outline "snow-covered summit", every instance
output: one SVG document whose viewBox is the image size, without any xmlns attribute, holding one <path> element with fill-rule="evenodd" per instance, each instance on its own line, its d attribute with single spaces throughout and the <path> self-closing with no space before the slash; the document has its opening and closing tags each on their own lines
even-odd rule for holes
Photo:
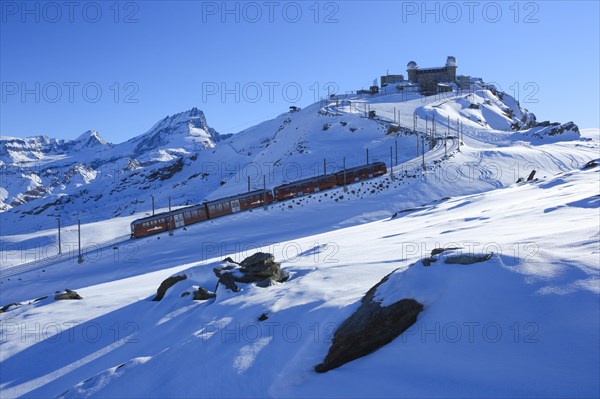
<svg viewBox="0 0 600 399">
<path fill-rule="evenodd" d="M 103 145 L 108 144 L 100 135 L 97 131 L 93 130 L 88 130 L 75 139 L 74 141 L 80 144 L 84 148 L 94 147 L 99 145 Z"/>
<path fill-rule="evenodd" d="M 133 155 L 137 156 L 146 154 L 150 151 L 169 149 L 180 149 L 193 151 L 195 150 L 214 147 L 215 143 L 219 141 L 220 137 L 216 131 L 208 125 L 204 113 L 195 107 L 190 110 L 166 117 L 158 122 L 147 132 L 128 141 L 128 143 L 134 144 Z"/>
</svg>

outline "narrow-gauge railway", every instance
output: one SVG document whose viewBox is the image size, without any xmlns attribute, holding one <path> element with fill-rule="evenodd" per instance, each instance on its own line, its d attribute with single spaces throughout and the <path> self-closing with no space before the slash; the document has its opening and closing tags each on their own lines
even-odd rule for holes
<svg viewBox="0 0 600 399">
<path fill-rule="evenodd" d="M 258 207 L 275 202 L 309 194 L 384 175 L 387 171 L 385 162 L 376 162 L 370 164 L 358 166 L 335 173 L 296 181 L 277 186 L 273 190 L 267 189 L 248 192 L 174 210 L 135 220 L 131 224 L 131 238 L 139 238 L 171 230 L 177 228 Z"/>
</svg>

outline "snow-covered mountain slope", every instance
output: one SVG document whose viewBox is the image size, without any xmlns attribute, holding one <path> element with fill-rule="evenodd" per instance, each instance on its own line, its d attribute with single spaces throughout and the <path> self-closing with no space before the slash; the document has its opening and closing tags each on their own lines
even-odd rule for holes
<svg viewBox="0 0 600 399">
<path fill-rule="evenodd" d="M 368 150 L 370 162 L 377 160 L 395 164 L 395 173 L 409 176 L 404 181 L 412 180 L 421 164 L 422 145 L 426 146 L 425 162 L 434 182 L 400 195 L 406 204 L 430 201 L 448 196 L 479 192 L 510 184 L 536 170 L 539 176 L 551 175 L 580 166 L 596 156 L 597 148 L 593 142 L 580 139 L 577 127 L 573 124 L 536 126 L 535 116 L 519 106 L 513 98 L 490 87 L 470 93 L 454 92 L 439 96 L 422 97 L 416 93 L 340 96 L 314 104 L 297 112 L 290 112 L 229 137 L 219 135 L 207 125 L 203 113 L 195 109 L 163 119 L 145 134 L 118 145 L 100 144 L 102 151 L 94 150 L 89 153 L 60 150 L 38 150 L 39 167 L 19 166 L 16 154 L 11 164 L 5 165 L 0 197 L 8 211 L 0 213 L 2 228 L 0 251 L 3 255 L 3 269 L 58 252 L 54 230 L 58 216 L 66 228 L 65 237 L 73 237 L 73 226 L 79 218 L 85 224 L 129 214 L 128 220 L 149 214 L 153 195 L 158 209 L 166 209 L 169 197 L 175 207 L 246 191 L 249 177 L 252 188 L 273 187 L 282 183 L 323 173 L 325 159 L 327 172 L 341 170 L 345 158 L 348 167 L 366 163 Z M 107 245 L 129 234 L 126 226 L 122 226 L 119 234 L 108 239 L 93 234 L 93 241 L 99 245 Z M 458 152 L 457 126 L 463 125 L 461 152 Z M 435 134 L 437 140 L 433 146 L 422 138 Z M 376 118 L 365 118 L 366 110 L 376 111 Z M 400 133 L 388 134 L 397 124 Z M 415 122 L 419 135 L 411 134 Z M 510 126 L 525 129 L 514 132 Z"/>
<path fill-rule="evenodd" d="M 548 142 L 544 131 L 535 135 L 528 130 L 518 131 L 519 136 L 507 136 L 511 128 L 529 128 L 535 125 L 535 116 L 520 107 L 512 97 L 489 88 L 476 91 L 472 94 L 452 93 L 446 97 L 422 97 L 415 93 L 402 93 L 354 96 L 340 96 L 314 104 L 298 112 L 288 113 L 231 136 L 221 136 L 209 127 L 202 112 L 196 108 L 161 120 L 146 133 L 122 144 L 110 145 L 99 139 L 100 151 L 96 148 L 86 154 L 77 151 L 82 145 L 70 144 L 73 151 L 51 139 L 40 139 L 3 140 L 2 145 L 8 155 L 3 165 L 3 184 L 0 193 L 0 208 L 13 211 L 0 214 L 1 219 L 14 227 L 10 232 L 25 232 L 16 221 L 35 214 L 41 229 L 52 226 L 56 217 L 63 217 L 68 224 L 80 219 L 86 222 L 150 210 L 150 196 L 155 195 L 157 206 L 165 207 L 170 196 L 175 206 L 196 203 L 204 199 L 246 190 L 249 176 L 253 188 L 262 187 L 264 178 L 270 187 L 280 183 L 324 173 L 323 159 L 328 171 L 341 170 L 345 156 L 347 167 L 365 163 L 367 148 L 370 160 L 390 161 L 390 147 L 394 147 L 393 162 L 404 163 L 417 156 L 417 137 L 404 134 L 413 128 L 413 115 L 417 115 L 417 131 L 425 132 L 428 117 L 430 129 L 432 119 L 436 117 L 437 135 L 441 137 L 447 129 L 447 116 L 451 116 L 450 135 L 454 135 L 459 121 L 472 136 L 484 135 L 482 142 L 495 141 L 510 145 L 517 140 L 537 144 Z M 570 125 L 554 136 L 554 140 L 577 139 L 577 126 Z M 385 135 L 395 119 L 403 129 L 399 135 Z M 364 117 L 367 108 L 377 112 L 375 120 Z M 95 213 L 81 212 L 82 207 L 94 204 Z"/>
<path fill-rule="evenodd" d="M 83 265 L 70 258 L 37 270 L 0 280 L 2 304 L 22 302 L 1 315 L 1 388 L 5 397 L 435 397 L 599 397 L 600 292 L 598 231 L 600 166 L 570 168 L 525 184 L 501 183 L 515 180 L 511 169 L 508 177 L 476 174 L 485 170 L 482 163 L 473 168 L 476 177 L 445 178 L 433 165 L 430 173 L 391 181 L 388 176 L 349 187 L 350 191 L 335 190 L 196 225 L 165 235 L 122 243 L 87 253 Z M 356 309 L 365 292 L 392 271 L 396 271 L 376 296 L 384 302 L 413 297 L 425 305 L 414 326 L 394 341 L 371 354 L 321 375 L 313 369 L 326 356 L 333 331 Z M 186 271 L 196 284 L 212 290 L 217 282 L 212 270 L 227 255 L 239 261 L 259 250 L 272 252 L 292 276 L 289 281 L 267 288 L 244 284 L 236 294 L 220 286 L 215 300 L 195 301 L 180 294 L 190 287 L 183 283 L 173 286 L 161 302 L 150 301 L 164 278 Z M 526 158 L 567 169 L 568 153 L 585 154 L 598 150 L 598 140 L 532 146 L 477 148 L 475 140 L 465 135 L 465 146 L 448 162 L 477 155 L 501 168 Z M 467 266 L 435 263 L 425 268 L 421 260 L 439 247 L 461 247 L 464 252 L 494 253 L 488 261 Z M 132 218 L 123 218 L 84 225 L 98 237 L 111 237 Z M 78 301 L 31 300 L 66 288 L 75 289 L 85 299 Z M 268 320 L 257 320 L 264 312 Z"/>
<path fill-rule="evenodd" d="M 195 152 L 207 148 L 213 148 L 221 138 L 217 132 L 209 126 L 202 111 L 196 108 L 192 108 L 191 110 L 167 117 L 158 122 L 146 133 L 127 141 L 123 146 L 126 150 L 133 146 L 132 154 L 136 156 L 147 156 L 151 153 L 156 151 L 171 152 L 177 155 L 188 153 L 192 148 Z"/>
<path fill-rule="evenodd" d="M 208 125 L 202 110 L 194 109 L 167 117 L 157 123 L 146 133 L 124 143 L 115 145 L 105 142 L 97 132 L 86 132 L 75 140 L 67 141 L 38 137 L 26 139 L 2 138 L 1 144 L 3 183 L 0 192 L 0 208 L 4 210 L 15 209 L 1 216 L 8 221 L 20 220 L 27 215 L 36 215 L 40 218 L 53 219 L 59 216 L 89 220 L 99 220 L 125 212 L 124 208 L 136 205 L 140 190 L 154 190 L 162 186 L 162 181 L 169 179 L 197 157 L 200 152 L 212 149 L 222 137 Z M 81 215 L 80 209 L 88 203 L 94 203 L 97 213 Z M 178 185 L 184 185 L 189 176 L 178 176 Z"/>
</svg>

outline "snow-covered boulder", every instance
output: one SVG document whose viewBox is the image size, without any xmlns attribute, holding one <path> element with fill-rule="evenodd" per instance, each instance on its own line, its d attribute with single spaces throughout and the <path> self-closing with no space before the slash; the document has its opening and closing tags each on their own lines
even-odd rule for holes
<svg viewBox="0 0 600 399">
<path fill-rule="evenodd" d="M 229 289 L 235 292 L 240 291 L 236 283 L 256 283 L 257 286 L 264 288 L 285 281 L 289 278 L 289 273 L 281 268 L 280 263 L 274 261 L 274 255 L 267 253 L 258 252 L 242 261 L 239 265 L 225 261 L 222 266 L 214 268 L 213 270 L 218 279 L 222 283 Z"/>
<path fill-rule="evenodd" d="M 65 289 L 64 291 L 55 293 L 55 295 L 54 299 L 57 300 L 79 300 L 83 299 L 76 291 Z"/>
</svg>

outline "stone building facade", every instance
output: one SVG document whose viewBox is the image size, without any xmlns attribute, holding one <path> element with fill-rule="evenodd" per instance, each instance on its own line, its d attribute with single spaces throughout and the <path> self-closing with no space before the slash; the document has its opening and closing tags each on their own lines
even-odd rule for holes
<svg viewBox="0 0 600 399">
<path fill-rule="evenodd" d="M 457 67 L 456 62 L 456 58 L 448 55 L 446 65 L 443 67 L 427 68 L 419 68 L 415 61 L 410 61 L 407 66 L 408 80 L 413 83 L 418 83 L 421 87 L 421 91 L 436 91 L 437 83 L 448 82 L 456 82 L 456 71 Z"/>
<path fill-rule="evenodd" d="M 387 74 L 380 77 L 380 83 L 381 87 L 385 87 L 386 85 L 396 83 L 400 83 L 404 81 L 404 75 L 393 75 Z"/>
</svg>

